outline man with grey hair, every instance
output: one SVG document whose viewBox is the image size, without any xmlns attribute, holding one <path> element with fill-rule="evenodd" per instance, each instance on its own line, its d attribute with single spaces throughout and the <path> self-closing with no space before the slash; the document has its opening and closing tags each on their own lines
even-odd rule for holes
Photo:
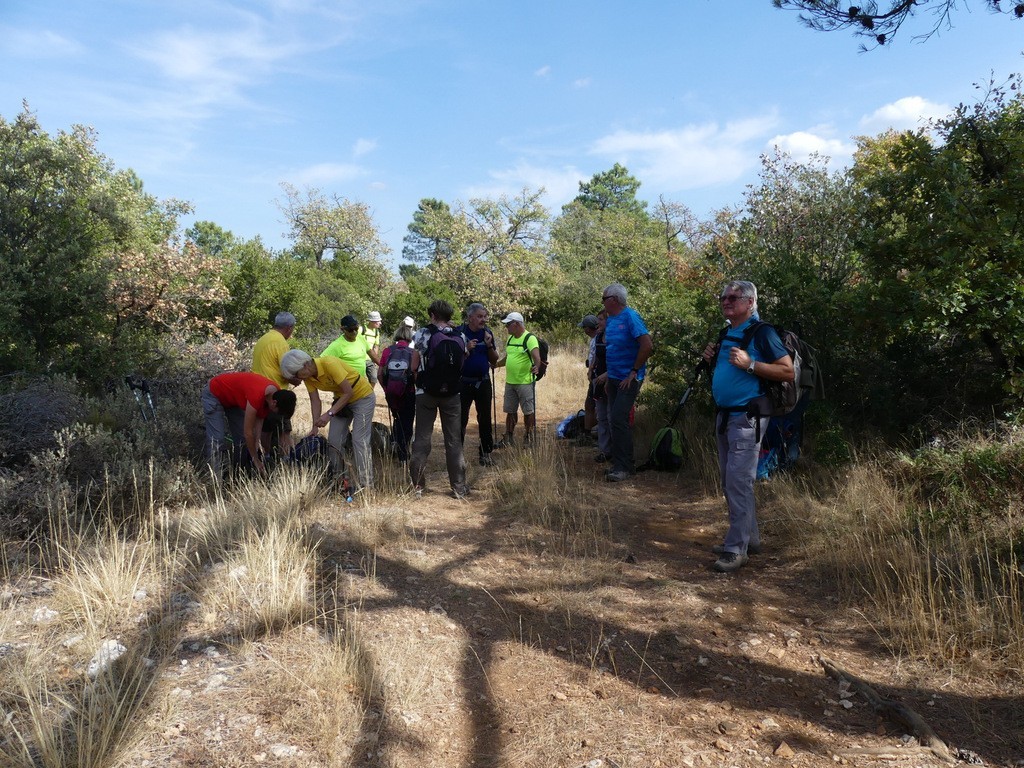
<svg viewBox="0 0 1024 768">
<path fill-rule="evenodd" d="M 488 312 L 483 304 L 474 301 L 465 309 L 465 323 L 458 328 L 467 340 L 467 356 L 463 367 L 461 383 L 461 438 L 464 443 L 471 408 L 475 405 L 480 442 L 479 461 L 482 466 L 491 466 L 493 462 L 491 455 L 494 446 L 491 409 L 492 397 L 491 370 L 497 364 L 498 358 L 494 336 L 487 326 Z"/>
<path fill-rule="evenodd" d="M 762 380 L 791 381 L 795 374 L 793 362 L 777 333 L 771 325 L 759 322 L 757 311 L 757 290 L 752 282 L 739 280 L 726 283 L 719 297 L 722 314 L 728 323 L 719 343 L 708 344 L 703 354 L 704 359 L 713 365 L 712 392 L 717 407 L 716 430 L 721 482 L 728 505 L 729 525 L 723 544 L 713 546 L 711 550 L 720 556 L 712 567 L 718 572 L 735 572 L 748 561 L 748 554 L 759 554 L 761 542 L 756 516 L 754 489 L 760 445 L 760 436 L 767 427 L 769 417 L 761 415 L 755 403 L 763 393 Z M 748 329 L 754 333 L 747 346 L 743 344 Z"/>
<path fill-rule="evenodd" d="M 289 384 L 298 384 L 298 379 L 288 379 L 283 376 L 280 369 L 281 357 L 291 349 L 288 342 L 292 335 L 296 324 L 296 318 L 291 312 L 281 311 L 275 316 L 272 329 L 266 332 L 256 343 L 253 349 L 251 371 L 270 379 L 282 390 L 288 389 Z M 270 453 L 275 443 L 286 456 L 291 448 L 291 419 L 283 417 L 275 412 L 271 412 L 263 422 L 261 440 L 264 451 Z"/>
<path fill-rule="evenodd" d="M 597 385 L 605 385 L 611 435 L 611 468 L 605 473 L 606 481 L 615 482 L 625 480 L 635 472 L 632 429 L 630 422 L 630 415 L 646 373 L 646 363 L 653 351 L 651 336 L 641 316 L 629 306 L 626 288 L 617 282 L 604 288 L 602 302 L 607 315 L 605 330 L 605 348 L 606 373 L 597 379 Z"/>
</svg>

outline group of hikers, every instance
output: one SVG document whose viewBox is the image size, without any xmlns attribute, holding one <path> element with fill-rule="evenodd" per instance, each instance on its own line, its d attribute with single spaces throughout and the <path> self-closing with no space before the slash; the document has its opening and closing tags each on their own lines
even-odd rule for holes
<svg viewBox="0 0 1024 768">
<path fill-rule="evenodd" d="M 469 495 L 463 446 L 470 413 L 475 406 L 479 433 L 479 462 L 491 467 L 494 448 L 514 446 L 520 410 L 523 416 L 523 446 L 536 440 L 536 387 L 546 365 L 546 345 L 526 328 L 524 316 L 513 310 L 501 320 L 509 336 L 500 352 L 484 305 L 475 302 L 466 307 L 462 325 L 452 326 L 453 307 L 440 299 L 429 306 L 427 324 L 417 330 L 414 319 L 406 316 L 394 333 L 392 344 L 382 349 L 380 312 L 370 312 L 365 327 L 351 314 L 341 319 L 341 335 L 316 357 L 288 345 L 297 319 L 287 311 L 277 314 L 273 328 L 255 343 L 251 371 L 222 373 L 211 378 L 201 398 L 206 419 L 206 456 L 215 477 L 221 476 L 229 446 L 226 429 L 233 435 L 234 461 L 265 473 L 264 457 L 274 448 L 286 455 L 293 446 L 291 420 L 298 400 L 290 387 L 304 384 L 309 396 L 313 437 L 327 426 L 332 471 L 351 480 L 355 492 L 374 485 L 371 439 L 377 385 L 382 386 L 392 422 L 391 439 L 396 458 L 408 467 L 413 494 L 422 497 L 435 422 L 440 418 L 451 495 L 460 499 Z M 754 503 L 754 490 L 761 438 L 768 426 L 768 414 L 758 410 L 767 383 L 794 380 L 794 362 L 773 326 L 758 320 L 756 287 L 746 280 L 726 283 L 719 298 L 726 325 L 718 341 L 707 345 L 702 357 L 711 368 L 720 476 L 728 506 L 729 527 L 722 544 L 713 546 L 715 571 L 738 571 L 761 546 Z M 615 282 L 602 291 L 600 312 L 584 316 L 579 324 L 590 339 L 587 369 L 586 409 L 597 426 L 596 462 L 609 464 L 603 476 L 610 482 L 621 482 L 635 473 L 632 414 L 654 347 L 642 316 L 628 304 L 627 288 Z M 504 397 L 505 433 L 497 442 L 492 427 L 493 370 L 506 367 Z M 344 448 L 351 438 L 355 473 L 345 473 Z M 320 393 L 331 394 L 329 405 Z"/>
</svg>

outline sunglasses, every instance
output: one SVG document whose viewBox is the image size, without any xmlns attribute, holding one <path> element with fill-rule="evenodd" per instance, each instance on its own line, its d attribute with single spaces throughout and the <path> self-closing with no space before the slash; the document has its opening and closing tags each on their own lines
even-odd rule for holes
<svg viewBox="0 0 1024 768">
<path fill-rule="evenodd" d="M 723 295 L 719 297 L 720 303 L 729 303 L 749 298 L 742 295 Z"/>
</svg>

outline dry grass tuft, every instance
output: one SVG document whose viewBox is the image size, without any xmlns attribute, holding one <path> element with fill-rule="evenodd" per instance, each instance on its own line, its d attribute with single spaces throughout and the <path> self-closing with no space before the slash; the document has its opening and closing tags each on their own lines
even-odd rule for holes
<svg viewBox="0 0 1024 768">
<path fill-rule="evenodd" d="M 609 548 L 610 523 L 607 512 L 596 500 L 591 479 L 583 479 L 576 468 L 574 454 L 562 450 L 550 436 L 542 433 L 531 447 L 506 449 L 505 470 L 494 485 L 499 508 L 516 516 L 528 524 L 540 527 L 553 533 L 554 551 L 575 556 L 604 556 Z"/>
</svg>

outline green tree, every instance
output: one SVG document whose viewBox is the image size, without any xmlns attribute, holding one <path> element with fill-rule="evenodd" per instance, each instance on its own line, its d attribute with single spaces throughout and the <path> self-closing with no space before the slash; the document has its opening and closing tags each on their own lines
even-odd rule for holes
<svg viewBox="0 0 1024 768">
<path fill-rule="evenodd" d="M 141 180 L 131 171 L 118 170 L 95 150 L 95 135 L 83 126 L 49 137 L 27 107 L 12 123 L 0 117 L 0 320 L 4 341 L 0 343 L 0 365 L 5 370 L 60 370 L 97 381 L 148 359 L 159 335 L 172 325 L 183 326 L 199 316 L 208 321 L 220 288 L 215 276 L 195 253 L 180 249 L 173 238 L 179 217 L 189 206 L 176 201 L 159 202 L 144 192 Z"/>
<path fill-rule="evenodd" d="M 518 195 L 473 199 L 466 205 L 458 201 L 453 208 L 441 201 L 426 199 L 421 201 L 410 224 L 403 251 L 406 257 L 425 264 L 425 274 L 437 284 L 449 286 L 460 304 L 479 300 L 495 310 L 512 308 L 529 313 L 536 301 L 536 286 L 550 269 L 546 254 L 548 212 L 540 202 L 543 191 L 524 190 Z"/>
<path fill-rule="evenodd" d="M 380 266 L 382 260 L 391 250 L 380 240 L 378 230 L 365 203 L 353 202 L 336 195 L 329 197 L 317 188 L 308 188 L 302 191 L 287 183 L 282 183 L 285 199 L 278 203 L 289 229 L 286 235 L 291 238 L 297 252 L 314 259 L 317 267 L 322 267 L 328 255 L 344 267 L 369 268 Z"/>
<path fill-rule="evenodd" d="M 641 182 L 633 177 L 624 166 L 616 162 L 610 170 L 594 174 L 589 182 L 579 182 L 579 193 L 573 201 L 591 210 L 602 211 L 610 209 L 628 213 L 643 214 L 647 204 L 636 197 Z"/>
<path fill-rule="evenodd" d="M 871 288 L 879 317 L 885 318 L 896 339 L 931 339 L 926 349 L 945 365 L 966 355 L 974 365 L 992 364 L 1005 388 L 1016 395 L 1024 394 L 1024 339 L 1019 332 L 1024 314 L 1024 102 L 1015 79 L 1006 88 L 991 86 L 984 100 L 973 106 L 960 106 L 950 117 L 937 124 L 934 139 L 922 131 L 887 134 L 877 138 L 861 140 L 853 171 L 869 198 L 862 246 L 866 265 L 876 287 Z"/>
</svg>

